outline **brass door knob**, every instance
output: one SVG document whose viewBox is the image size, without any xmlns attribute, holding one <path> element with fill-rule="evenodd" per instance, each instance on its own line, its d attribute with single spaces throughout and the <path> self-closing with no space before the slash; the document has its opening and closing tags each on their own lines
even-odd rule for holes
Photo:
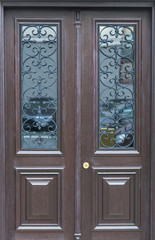
<svg viewBox="0 0 155 240">
<path fill-rule="evenodd" d="M 83 168 L 86 169 L 88 169 L 90 165 L 89 164 L 88 162 L 84 162 L 83 164 Z"/>
</svg>

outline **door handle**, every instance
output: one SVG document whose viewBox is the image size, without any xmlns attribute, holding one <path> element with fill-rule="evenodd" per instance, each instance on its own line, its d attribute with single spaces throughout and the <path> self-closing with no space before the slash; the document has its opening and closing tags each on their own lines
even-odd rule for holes
<svg viewBox="0 0 155 240">
<path fill-rule="evenodd" d="M 83 164 L 83 168 L 86 169 L 88 169 L 90 165 L 89 164 L 88 162 L 84 162 Z"/>
</svg>

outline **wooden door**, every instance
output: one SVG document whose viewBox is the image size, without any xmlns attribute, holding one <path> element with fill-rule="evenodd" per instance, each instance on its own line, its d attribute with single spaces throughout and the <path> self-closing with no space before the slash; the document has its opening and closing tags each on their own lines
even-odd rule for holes
<svg viewBox="0 0 155 240">
<path fill-rule="evenodd" d="M 74 233 L 74 138 L 74 69 L 74 12 L 66 10 L 38 9 L 37 10 L 23 9 L 11 9 L 5 12 L 5 64 L 6 68 L 5 73 L 6 82 L 5 86 L 6 96 L 6 144 L 7 148 L 6 155 L 6 186 L 7 190 L 6 197 L 7 213 L 7 239 L 58 239 L 71 239 Z"/>
<path fill-rule="evenodd" d="M 148 9 L 118 8 L 96 9 L 38 8 L 34 9 L 17 7 L 5 9 L 5 75 L 6 161 L 6 239 L 11 240 L 47 239 L 54 240 L 104 240 L 149 240 L 150 226 L 149 210 L 150 197 L 150 107 L 151 69 L 150 65 L 151 49 L 150 13 Z"/>
<path fill-rule="evenodd" d="M 84 239 L 103 240 L 127 240 L 131 239 L 138 240 L 145 240 L 149 239 L 149 231 L 150 221 L 149 217 L 150 189 L 150 102 L 150 81 L 151 77 L 150 58 L 150 14 L 148 10 L 123 9 L 89 10 L 81 13 L 82 25 L 82 104 L 82 162 L 89 162 L 90 168 L 82 170 L 82 222 Z M 130 110 L 134 112 L 134 118 L 130 111 Z"/>
</svg>

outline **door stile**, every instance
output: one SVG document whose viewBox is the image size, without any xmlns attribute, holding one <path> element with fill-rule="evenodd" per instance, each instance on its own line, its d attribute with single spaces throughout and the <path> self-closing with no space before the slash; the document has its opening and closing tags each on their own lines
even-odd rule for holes
<svg viewBox="0 0 155 240">
<path fill-rule="evenodd" d="M 151 219 L 150 230 L 150 240 L 151 240 L 155 239 L 155 228 L 153 227 L 155 224 L 155 200 L 154 202 L 155 196 L 155 158 L 154 160 L 155 152 L 155 147 L 154 149 L 155 141 L 155 133 L 154 135 L 155 129 L 155 81 L 155 70 L 154 66 L 155 62 L 155 48 L 154 44 L 155 40 L 155 3 L 153 3 L 152 12 L 152 83 L 151 90 L 152 88 L 151 97 L 151 129 L 152 129 L 150 133 L 151 139 L 151 200 L 150 205 L 151 203 L 150 215 Z"/>
<path fill-rule="evenodd" d="M 4 33 L 4 9 L 2 5 L 2 2 L 0 2 L 0 57 L 0 103 L 0 148 L 0 239 L 4 240 L 6 239 L 5 236 L 5 109 L 4 90 Z"/>
<path fill-rule="evenodd" d="M 81 43 L 81 22 L 80 11 L 76 9 L 75 14 L 75 24 L 74 22 L 75 28 L 75 78 L 75 106 L 75 145 L 76 143 L 75 152 L 75 230 L 74 237 L 75 235 L 75 240 L 80 240 L 81 238 L 81 159 L 81 130 L 81 64 L 82 60 Z"/>
</svg>

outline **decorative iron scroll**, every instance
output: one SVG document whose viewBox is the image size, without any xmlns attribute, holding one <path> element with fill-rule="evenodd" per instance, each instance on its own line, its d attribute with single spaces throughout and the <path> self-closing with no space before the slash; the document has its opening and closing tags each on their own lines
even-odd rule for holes
<svg viewBox="0 0 155 240">
<path fill-rule="evenodd" d="M 21 27 L 21 97 L 22 101 L 21 106 L 21 139 L 22 149 L 57 149 L 57 97 L 58 93 L 57 80 L 57 60 L 58 56 L 57 45 L 57 40 L 58 24 L 22 24 Z"/>
<path fill-rule="evenodd" d="M 135 25 L 106 24 L 100 24 L 99 27 L 99 148 L 104 149 L 104 148 L 123 149 L 134 148 L 135 142 L 135 118 L 135 50 Z"/>
</svg>

